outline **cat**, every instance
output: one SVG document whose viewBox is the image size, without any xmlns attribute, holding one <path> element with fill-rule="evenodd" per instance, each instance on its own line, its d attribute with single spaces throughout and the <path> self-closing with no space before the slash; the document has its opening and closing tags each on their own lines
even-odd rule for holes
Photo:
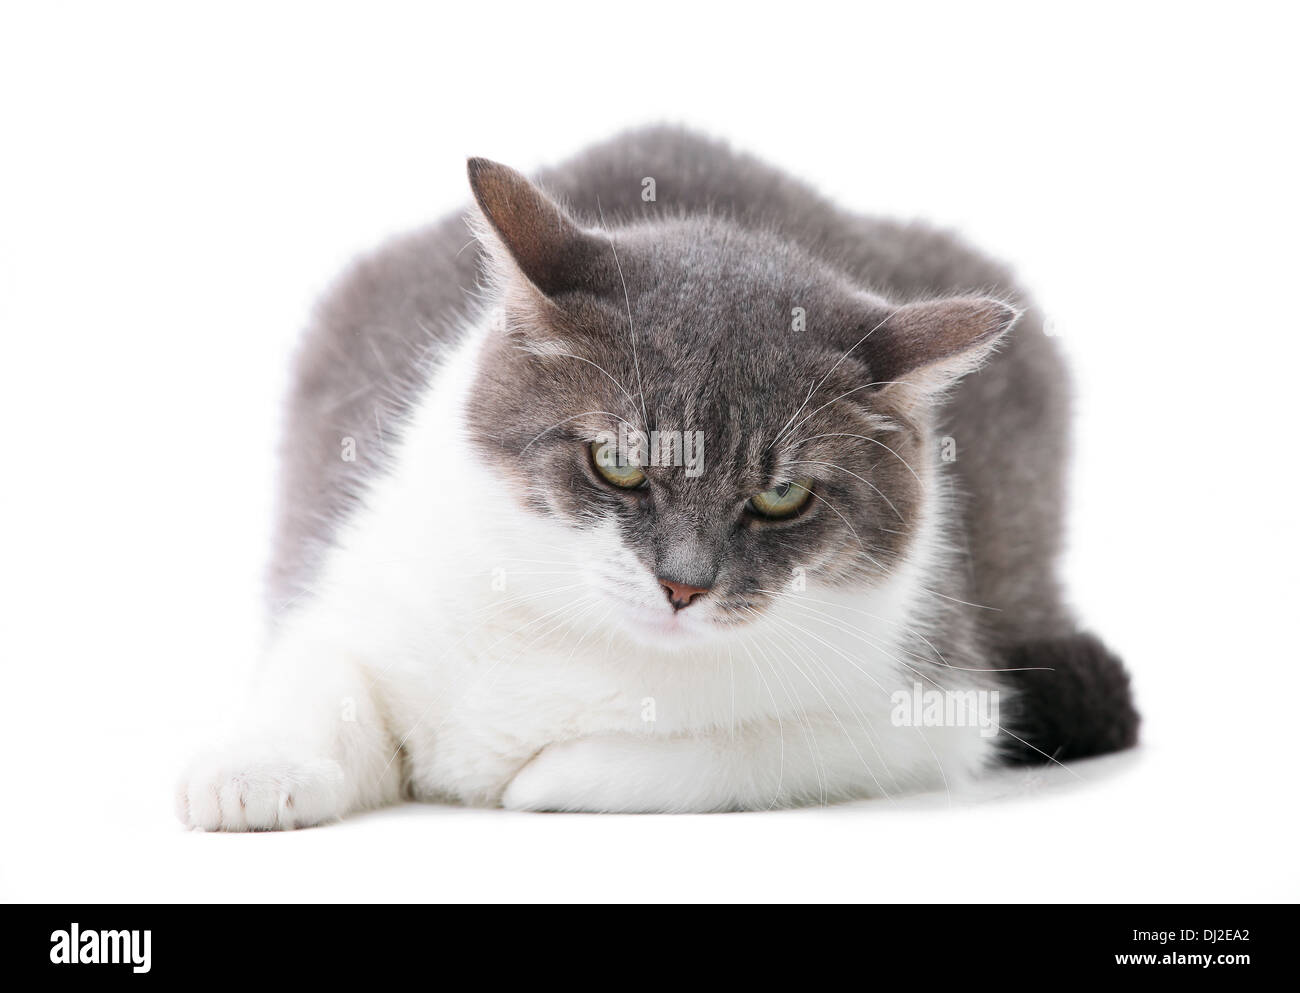
<svg viewBox="0 0 1300 993">
<path fill-rule="evenodd" d="M 270 597 L 273 634 L 250 708 L 222 744 L 195 758 L 176 789 L 182 822 L 209 831 L 311 826 L 406 798 L 541 811 L 686 812 L 764 809 L 955 788 L 1004 763 L 1062 762 L 1134 745 L 1139 721 L 1122 663 L 1070 616 L 1057 581 L 1069 404 L 1066 371 L 1041 316 L 1005 270 L 944 231 L 845 213 L 796 180 L 707 136 L 660 126 L 622 134 L 531 180 L 492 160 L 469 160 L 472 212 L 395 241 L 354 266 L 326 297 L 300 347 L 288 409 Z"/>
</svg>

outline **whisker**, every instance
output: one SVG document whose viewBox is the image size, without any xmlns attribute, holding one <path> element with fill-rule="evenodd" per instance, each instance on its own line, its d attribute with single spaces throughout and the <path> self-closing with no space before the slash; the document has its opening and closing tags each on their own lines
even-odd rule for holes
<svg viewBox="0 0 1300 993">
<path fill-rule="evenodd" d="M 876 650 L 880 652 L 892 661 L 901 666 L 918 679 L 922 679 L 928 682 L 938 690 L 945 693 L 950 692 L 950 690 L 942 685 L 932 674 L 922 671 L 911 664 L 886 651 L 877 645 L 870 645 Z M 1047 758 L 1055 764 L 1067 769 L 1076 779 L 1081 779 L 1075 771 L 1041 750 L 1031 745 L 1002 725 L 996 721 L 993 725 L 997 728 L 998 732 L 1006 734 Z M 823 641 L 823 644 L 835 651 L 847 660 L 854 664 L 846 655 L 827 643 Z M 994 672 L 1002 670 L 968 670 L 971 671 L 981 671 Z M 950 667 L 956 669 L 960 667 Z M 789 619 L 785 619 L 789 623 Z M 877 682 L 877 686 L 881 685 Z"/>
<path fill-rule="evenodd" d="M 907 461 L 891 448 L 877 439 L 867 436 L 849 433 L 836 432 L 817 435 L 793 441 L 791 448 L 822 438 L 835 437 L 849 437 L 869 442 L 877 445 L 887 451 L 902 463 L 922 487 L 925 485 L 921 478 Z"/>
<path fill-rule="evenodd" d="M 637 378 L 637 382 L 646 434 L 650 433 L 649 420 L 645 404 L 644 388 L 642 380 L 630 301 L 630 297 L 624 273 L 622 269 L 613 235 L 608 233 L 608 239 L 622 286 L 628 318 L 629 336 L 632 348 L 632 354 Z M 602 227 L 606 227 L 603 212 L 597 195 L 597 211 Z"/>
</svg>

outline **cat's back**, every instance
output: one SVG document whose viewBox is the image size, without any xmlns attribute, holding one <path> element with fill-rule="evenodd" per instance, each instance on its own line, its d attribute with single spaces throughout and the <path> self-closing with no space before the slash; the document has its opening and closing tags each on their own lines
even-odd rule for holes
<svg viewBox="0 0 1300 993">
<path fill-rule="evenodd" d="M 662 126 L 631 131 L 593 147 L 560 166 L 537 173 L 543 187 L 562 198 L 573 213 L 588 223 L 636 221 L 703 213 L 727 217 L 740 224 L 778 232 L 867 287 L 897 300 L 977 289 L 1018 296 L 1010 271 L 950 233 L 926 224 L 857 215 L 835 205 L 801 180 L 721 141 L 681 128 Z M 863 184 L 870 190 L 869 174 Z"/>
</svg>

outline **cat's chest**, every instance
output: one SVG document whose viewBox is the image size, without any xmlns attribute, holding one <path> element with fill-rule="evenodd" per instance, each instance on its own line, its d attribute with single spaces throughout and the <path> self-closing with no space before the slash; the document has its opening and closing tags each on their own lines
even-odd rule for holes
<svg viewBox="0 0 1300 993">
<path fill-rule="evenodd" d="M 815 665 L 784 666 L 772 654 L 758 655 L 743 645 L 716 646 L 670 658 L 637 655 L 626 647 L 572 633 L 564 638 L 530 637 L 511 628 L 488 624 L 446 649 L 433 650 L 388 686 L 394 736 L 402 740 L 408 777 L 415 795 L 428 798 L 448 795 L 467 803 L 493 804 L 521 767 L 548 745 L 572 739 L 613 734 L 658 737 L 734 730 L 772 719 L 798 722 L 849 692 L 855 717 L 860 720 L 871 702 L 861 694 L 876 687 L 851 687 L 861 665 L 839 674 L 832 673 L 833 656 Z"/>
<path fill-rule="evenodd" d="M 504 626 L 483 625 L 470 636 L 446 641 L 388 673 L 386 692 L 392 736 L 400 742 L 409 781 L 416 796 L 431 797 L 448 794 L 468 803 L 493 804 L 518 769 L 549 744 L 570 739 L 609 734 L 664 736 L 751 720 L 765 707 L 743 674 L 716 653 L 687 656 L 668 663 L 626 657 L 624 649 L 593 638 L 581 644 L 576 633 L 564 639 L 533 638 Z"/>
</svg>

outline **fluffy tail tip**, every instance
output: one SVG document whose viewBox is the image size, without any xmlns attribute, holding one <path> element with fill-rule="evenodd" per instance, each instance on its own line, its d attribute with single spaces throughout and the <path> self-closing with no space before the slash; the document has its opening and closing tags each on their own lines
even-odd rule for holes
<svg viewBox="0 0 1300 993">
<path fill-rule="evenodd" d="M 1022 765 L 1071 760 L 1121 751 L 1137 744 L 1140 717 L 1133 702 L 1129 677 L 1121 661 L 1096 637 L 1086 632 L 1065 637 L 1024 643 L 1014 647 L 1005 657 L 1008 681 L 1016 693 L 1010 725 L 1015 738 L 1010 738 L 1004 755 L 1008 763 Z"/>
</svg>

